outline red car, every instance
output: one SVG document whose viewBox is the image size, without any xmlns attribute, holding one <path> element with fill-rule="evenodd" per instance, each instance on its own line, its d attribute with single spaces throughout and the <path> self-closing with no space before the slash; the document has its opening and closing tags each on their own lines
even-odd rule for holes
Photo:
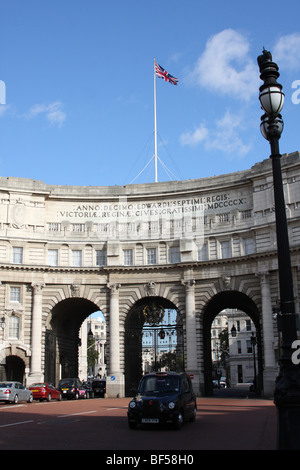
<svg viewBox="0 0 300 470">
<path fill-rule="evenodd" d="M 29 388 L 33 395 L 33 398 L 41 401 L 46 400 L 49 402 L 53 399 L 59 400 L 60 401 L 62 400 L 62 396 L 61 391 L 55 388 L 52 383 L 48 383 L 44 382 L 46 383 L 38 383 L 32 384 Z"/>
</svg>

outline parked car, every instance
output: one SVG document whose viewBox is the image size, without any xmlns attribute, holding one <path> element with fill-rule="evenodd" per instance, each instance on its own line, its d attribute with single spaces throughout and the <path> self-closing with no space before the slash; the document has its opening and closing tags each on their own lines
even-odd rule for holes
<svg viewBox="0 0 300 470">
<path fill-rule="evenodd" d="M 104 396 L 106 392 L 106 380 L 101 379 L 101 380 L 94 379 L 92 383 L 92 388 L 94 392 L 95 397 L 104 397 Z"/>
<path fill-rule="evenodd" d="M 92 388 L 92 383 L 89 379 L 88 381 L 82 382 L 82 384 L 86 391 L 87 397 L 88 398 L 94 398 L 94 390 Z"/>
<path fill-rule="evenodd" d="M 45 382 L 43 383 L 37 383 L 33 384 L 28 388 L 30 389 L 33 395 L 33 399 L 36 399 L 41 401 L 46 400 L 49 402 L 53 399 L 58 400 L 62 400 L 62 392 L 56 388 L 55 388 L 53 384 Z"/>
<path fill-rule="evenodd" d="M 11 402 L 16 404 L 20 401 L 26 401 L 30 404 L 33 400 L 33 395 L 31 391 L 25 387 L 22 383 L 15 381 L 4 381 L 0 383 L 0 401 Z"/>
<path fill-rule="evenodd" d="M 219 379 L 214 379 L 213 382 L 213 388 L 227 388 L 226 377 L 222 377 L 218 380 Z"/>
<path fill-rule="evenodd" d="M 227 388 L 227 386 L 226 377 L 221 377 L 220 380 L 220 388 Z"/>
<path fill-rule="evenodd" d="M 85 389 L 82 384 L 79 378 L 66 378 L 60 380 L 58 385 L 58 389 L 61 391 L 63 399 L 64 398 L 73 399 L 86 398 L 87 398 L 87 394 Z"/>
<path fill-rule="evenodd" d="M 146 375 L 142 378 L 134 398 L 130 401 L 127 414 L 129 427 L 134 428 L 139 424 L 170 424 L 176 429 L 180 429 L 184 421 L 195 421 L 197 409 L 196 397 L 193 391 L 191 381 L 189 376 L 182 372 L 155 372 Z"/>
</svg>

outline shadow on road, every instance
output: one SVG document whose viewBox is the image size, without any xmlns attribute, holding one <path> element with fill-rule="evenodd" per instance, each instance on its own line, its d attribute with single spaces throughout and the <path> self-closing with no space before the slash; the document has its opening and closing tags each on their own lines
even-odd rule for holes
<svg viewBox="0 0 300 470">
<path fill-rule="evenodd" d="M 240 383 L 233 387 L 227 388 L 214 388 L 213 391 L 213 397 L 222 398 L 239 398 L 243 399 L 252 398 L 250 399 L 261 398 L 256 393 L 249 390 L 251 384 L 247 383 L 243 384 L 244 383 Z"/>
</svg>

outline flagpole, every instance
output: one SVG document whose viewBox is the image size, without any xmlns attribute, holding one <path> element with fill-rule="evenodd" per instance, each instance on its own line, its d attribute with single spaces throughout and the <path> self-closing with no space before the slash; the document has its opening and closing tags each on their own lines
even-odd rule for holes
<svg viewBox="0 0 300 470">
<path fill-rule="evenodd" d="M 156 109 L 156 81 L 155 62 L 155 57 L 154 59 L 154 149 L 155 169 L 155 182 L 157 182 L 157 128 Z"/>
</svg>

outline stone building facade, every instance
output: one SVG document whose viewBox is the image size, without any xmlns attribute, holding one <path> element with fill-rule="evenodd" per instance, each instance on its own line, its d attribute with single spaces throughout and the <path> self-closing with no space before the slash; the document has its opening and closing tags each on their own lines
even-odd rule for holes
<svg viewBox="0 0 300 470">
<path fill-rule="evenodd" d="M 278 348 L 277 326 L 273 319 L 272 310 L 278 299 L 278 277 L 272 170 L 269 158 L 244 171 L 225 175 L 193 180 L 110 187 L 81 187 L 48 185 L 40 181 L 10 177 L 0 177 L 0 311 L 6 326 L 0 329 L 0 377 L 20 378 L 28 384 L 40 380 L 58 381 L 60 377 L 76 376 L 78 372 L 79 331 L 84 320 L 93 312 L 102 311 L 107 327 L 107 388 L 109 396 L 124 396 L 139 379 L 141 367 L 139 360 L 141 345 L 140 333 L 144 322 L 143 312 L 146 306 L 176 309 L 181 320 L 183 333 L 185 370 L 192 376 L 195 390 L 199 395 L 210 394 L 212 373 L 210 327 L 215 316 L 225 308 L 237 308 L 249 315 L 256 328 L 260 388 L 264 395 L 271 394 L 277 372 Z M 298 310 L 300 250 L 300 156 L 299 152 L 282 157 L 282 168 L 288 223 L 296 305 Z"/>
</svg>

